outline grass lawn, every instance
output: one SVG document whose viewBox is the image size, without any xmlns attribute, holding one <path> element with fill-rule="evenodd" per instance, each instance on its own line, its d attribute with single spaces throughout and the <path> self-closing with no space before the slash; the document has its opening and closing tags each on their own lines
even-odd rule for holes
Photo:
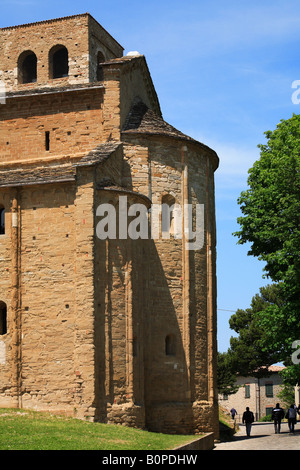
<svg viewBox="0 0 300 470">
<path fill-rule="evenodd" d="M 238 426 L 226 410 L 221 407 L 219 407 L 219 419 L 220 433 L 220 437 L 221 441 L 224 441 L 231 440 L 233 436 L 238 428 Z"/>
<path fill-rule="evenodd" d="M 191 441 L 197 436 L 168 435 L 144 431 L 122 426 L 98 423 L 93 423 L 72 418 L 51 415 L 50 413 L 44 413 L 25 410 L 9 409 L 0 409 L 0 450 L 149 450 L 164 450 L 171 449 Z"/>
</svg>

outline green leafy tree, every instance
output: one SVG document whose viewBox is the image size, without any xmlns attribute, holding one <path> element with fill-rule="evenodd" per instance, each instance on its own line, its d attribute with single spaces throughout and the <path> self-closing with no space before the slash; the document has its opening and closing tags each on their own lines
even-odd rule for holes
<svg viewBox="0 0 300 470">
<path fill-rule="evenodd" d="M 283 384 L 280 386 L 280 390 L 277 395 L 279 399 L 283 408 L 287 409 L 289 408 L 291 403 L 294 403 L 295 399 L 295 392 L 294 387 L 289 384 Z"/>
<path fill-rule="evenodd" d="M 218 364 L 217 373 L 218 391 L 220 394 L 224 394 L 228 395 L 236 393 L 239 387 L 236 384 L 236 374 L 232 370 L 227 360 L 228 356 L 227 353 L 218 353 Z"/>
<path fill-rule="evenodd" d="M 300 233 L 299 229 L 300 211 L 300 116 L 295 115 L 290 119 L 281 121 L 275 130 L 266 132 L 267 145 L 258 145 L 261 151 L 260 157 L 249 171 L 248 183 L 249 189 L 243 192 L 238 200 L 242 214 L 238 219 L 241 229 L 233 234 L 239 238 L 238 244 L 250 243 L 249 255 L 257 257 L 265 263 L 264 272 L 274 282 L 281 283 L 282 303 L 267 306 L 260 315 L 260 324 L 265 333 L 261 346 L 268 352 L 279 352 L 282 361 L 287 361 L 292 354 L 292 345 L 295 340 L 300 340 Z M 300 366 L 292 363 L 293 380 L 300 382 Z"/>
<path fill-rule="evenodd" d="M 281 284 L 274 284 L 260 288 L 260 293 L 255 295 L 252 299 L 250 308 L 244 310 L 238 309 L 236 313 L 232 315 L 229 321 L 230 328 L 235 331 L 238 335 L 237 337 L 231 337 L 227 361 L 230 365 L 231 369 L 244 376 L 250 375 L 260 377 L 268 375 L 267 367 L 277 362 L 280 357 L 277 351 L 270 351 L 262 348 L 262 344 L 265 334 L 264 329 L 261 325 L 260 318 L 263 312 L 271 306 L 282 304 L 281 293 Z"/>
</svg>

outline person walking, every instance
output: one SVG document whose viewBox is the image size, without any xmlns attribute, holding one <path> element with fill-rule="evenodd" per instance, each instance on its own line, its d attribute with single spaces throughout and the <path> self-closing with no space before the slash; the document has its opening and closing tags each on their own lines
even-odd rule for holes
<svg viewBox="0 0 300 470">
<path fill-rule="evenodd" d="M 281 427 L 281 421 L 284 417 L 284 410 L 280 407 L 279 403 L 277 403 L 275 408 L 272 409 L 272 419 L 274 422 L 275 433 L 280 433 Z"/>
<path fill-rule="evenodd" d="M 235 417 L 237 413 L 236 409 L 234 408 L 233 407 L 230 411 L 232 419 L 235 419 Z"/>
<path fill-rule="evenodd" d="M 254 417 L 253 412 L 249 410 L 249 407 L 246 407 L 246 411 L 243 414 L 242 421 L 243 425 L 245 422 L 247 438 L 248 437 L 250 437 L 252 424 L 254 421 Z"/>
<path fill-rule="evenodd" d="M 288 426 L 291 433 L 294 433 L 294 427 L 296 423 L 297 411 L 293 403 L 288 410 L 286 416 L 286 417 L 288 420 Z"/>
</svg>

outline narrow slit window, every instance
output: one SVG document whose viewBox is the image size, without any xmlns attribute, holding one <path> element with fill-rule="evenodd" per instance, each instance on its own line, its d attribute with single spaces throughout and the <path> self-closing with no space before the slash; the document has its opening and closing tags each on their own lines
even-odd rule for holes
<svg viewBox="0 0 300 470">
<path fill-rule="evenodd" d="M 104 55 L 100 52 L 98 52 L 97 59 L 97 81 L 103 81 L 103 72 L 102 63 L 106 61 L 105 60 Z"/>
<path fill-rule="evenodd" d="M 5 303 L 4 302 L 0 302 L 0 335 L 5 335 L 7 332 L 7 308 Z"/>
<path fill-rule="evenodd" d="M 45 133 L 45 150 L 48 151 L 50 150 L 50 133 L 51 132 L 47 131 Z"/>
<path fill-rule="evenodd" d="M 135 336 L 133 339 L 133 343 L 132 347 L 133 357 L 137 357 L 137 339 Z"/>
<path fill-rule="evenodd" d="M 164 238 L 169 238 L 170 235 L 174 235 L 174 219 L 175 211 L 174 213 L 175 205 L 175 198 L 170 195 L 166 195 L 162 197 L 162 201 L 161 224 L 161 229 L 164 236 Z"/>
<path fill-rule="evenodd" d="M 176 340 L 175 335 L 169 334 L 171 335 L 167 335 L 165 339 L 165 354 L 168 356 L 175 356 L 176 354 Z"/>
<path fill-rule="evenodd" d="M 0 235 L 4 235 L 5 233 L 5 211 L 4 207 L 1 207 L 0 205 Z"/>
</svg>

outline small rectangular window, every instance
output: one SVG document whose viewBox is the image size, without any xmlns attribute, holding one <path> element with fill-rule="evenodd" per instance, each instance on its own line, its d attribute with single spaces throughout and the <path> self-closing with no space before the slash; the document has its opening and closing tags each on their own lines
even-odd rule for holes
<svg viewBox="0 0 300 470">
<path fill-rule="evenodd" d="M 51 132 L 47 131 L 45 133 L 45 150 L 48 151 L 50 150 L 50 133 Z"/>
<path fill-rule="evenodd" d="M 250 386 L 251 385 L 247 384 L 245 386 L 245 398 L 250 398 Z"/>
<path fill-rule="evenodd" d="M 265 393 L 266 397 L 273 397 L 273 385 L 272 383 L 268 383 L 266 384 L 265 385 Z"/>
</svg>

